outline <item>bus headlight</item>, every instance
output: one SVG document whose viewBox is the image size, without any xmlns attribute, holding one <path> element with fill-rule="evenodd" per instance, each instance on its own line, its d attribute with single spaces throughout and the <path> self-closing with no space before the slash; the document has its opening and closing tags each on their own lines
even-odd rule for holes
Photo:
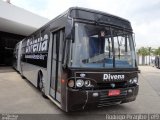
<svg viewBox="0 0 160 120">
<path fill-rule="evenodd" d="M 87 80 L 84 82 L 85 86 L 86 87 L 90 87 L 91 85 L 91 81 L 89 80 Z"/>
<path fill-rule="evenodd" d="M 130 78 L 129 83 L 132 84 L 132 79 L 131 80 Z"/>
<path fill-rule="evenodd" d="M 137 84 L 138 82 L 138 78 L 136 77 L 134 78 L 129 80 L 129 83 L 132 84 Z"/>
<path fill-rule="evenodd" d="M 78 79 L 76 82 L 76 86 L 78 87 L 82 87 L 84 85 L 84 81 L 82 79 Z"/>
<path fill-rule="evenodd" d="M 133 77 L 132 83 L 138 83 L 138 78 L 136 76 L 134 79 Z"/>
<path fill-rule="evenodd" d="M 72 88 L 73 86 L 74 88 L 74 80 L 69 80 L 68 85 L 68 86 Z"/>
</svg>

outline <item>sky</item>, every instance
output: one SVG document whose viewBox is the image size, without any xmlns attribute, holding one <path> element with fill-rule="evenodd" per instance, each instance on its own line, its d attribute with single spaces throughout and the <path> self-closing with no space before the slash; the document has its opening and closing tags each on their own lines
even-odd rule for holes
<svg viewBox="0 0 160 120">
<path fill-rule="evenodd" d="M 156 48 L 160 46 L 160 0 L 10 0 L 12 4 L 25 9 L 41 16 L 45 17 L 49 19 L 52 19 L 65 11 L 70 7 L 71 7 L 75 6 L 88 8 L 98 10 L 112 14 L 129 20 L 131 23 L 133 30 L 134 34 L 135 32 L 136 47 L 139 48 L 143 46 L 146 47 L 151 47 Z"/>
</svg>

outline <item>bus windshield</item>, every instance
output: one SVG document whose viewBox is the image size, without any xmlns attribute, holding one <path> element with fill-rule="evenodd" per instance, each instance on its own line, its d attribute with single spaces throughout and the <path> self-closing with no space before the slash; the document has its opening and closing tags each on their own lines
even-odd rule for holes
<svg viewBox="0 0 160 120">
<path fill-rule="evenodd" d="M 72 53 L 72 58 L 71 63 L 72 61 L 72 67 L 77 67 L 84 68 L 82 67 L 89 68 L 132 68 L 136 67 L 136 59 L 135 55 L 134 44 L 132 34 L 132 32 L 128 32 L 124 30 L 116 28 L 103 26 L 95 25 L 80 23 L 75 23 L 75 39 L 73 44 Z"/>
</svg>

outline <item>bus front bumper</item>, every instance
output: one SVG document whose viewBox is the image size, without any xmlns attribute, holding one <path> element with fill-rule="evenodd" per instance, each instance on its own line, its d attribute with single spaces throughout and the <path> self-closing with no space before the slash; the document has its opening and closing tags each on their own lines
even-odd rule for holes
<svg viewBox="0 0 160 120">
<path fill-rule="evenodd" d="M 122 92 L 120 92 L 120 95 L 116 96 L 108 96 L 108 94 L 109 90 L 82 90 L 68 89 L 68 112 L 70 111 L 74 111 L 87 109 L 91 109 L 99 107 L 103 107 L 113 105 L 125 103 L 130 102 L 135 100 L 138 93 L 139 87 L 138 85 L 134 87 L 122 88 L 118 89 Z"/>
</svg>

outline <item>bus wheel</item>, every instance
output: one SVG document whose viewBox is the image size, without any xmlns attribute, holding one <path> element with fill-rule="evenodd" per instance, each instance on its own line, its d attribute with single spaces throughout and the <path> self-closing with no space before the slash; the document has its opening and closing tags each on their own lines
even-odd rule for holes
<svg viewBox="0 0 160 120">
<path fill-rule="evenodd" d="M 21 72 L 20 74 L 21 78 L 24 79 L 26 78 L 24 76 Z"/>
<path fill-rule="evenodd" d="M 45 95 L 45 91 L 43 81 L 43 76 L 39 71 L 38 78 L 38 87 L 41 92 L 43 97 L 46 98 L 48 97 Z"/>
<path fill-rule="evenodd" d="M 21 77 L 22 79 L 26 79 L 25 78 L 22 74 Z"/>
</svg>

